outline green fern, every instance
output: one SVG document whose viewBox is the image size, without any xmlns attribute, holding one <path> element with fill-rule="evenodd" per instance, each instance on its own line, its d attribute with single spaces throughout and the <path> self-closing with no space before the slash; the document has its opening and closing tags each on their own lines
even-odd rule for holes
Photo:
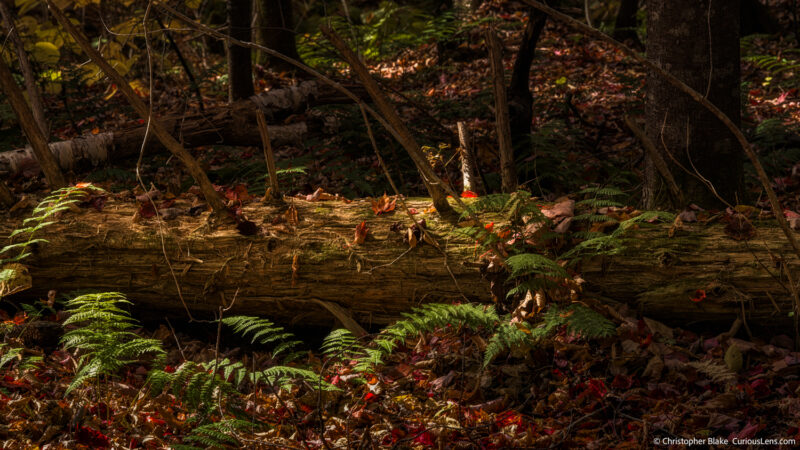
<svg viewBox="0 0 800 450">
<path fill-rule="evenodd" d="M 165 353 L 159 340 L 140 338 L 130 330 L 135 327 L 135 322 L 125 310 L 121 309 L 120 305 L 129 304 L 122 293 L 111 293 L 86 294 L 67 301 L 67 311 L 70 315 L 64 322 L 65 326 L 78 324 L 78 328 L 65 333 L 61 341 L 66 349 L 75 349 L 81 352 L 78 362 L 78 371 L 65 393 L 68 394 L 87 380 L 101 376 L 112 376 L 127 364 L 138 361 L 145 354 L 161 355 Z"/>
<path fill-rule="evenodd" d="M 524 253 L 509 257 L 505 262 L 511 270 L 510 278 L 513 279 L 525 276 L 536 275 L 563 278 L 568 276 L 566 270 L 553 260 L 542 255 L 531 253 Z"/>
<path fill-rule="evenodd" d="M 283 328 L 266 319 L 249 316 L 234 316 L 221 320 L 224 324 L 232 327 L 235 332 L 245 337 L 252 334 L 251 343 L 266 344 L 277 343 L 272 352 L 273 358 L 285 353 L 288 354 L 283 358 L 284 364 L 297 358 L 303 354 L 297 350 L 301 343 L 298 339 L 289 339 L 295 337 L 290 333 L 286 332 Z"/>
<path fill-rule="evenodd" d="M 206 448 L 220 448 L 232 445 L 239 446 L 243 445 L 235 436 L 236 432 L 242 430 L 248 430 L 252 431 L 253 428 L 262 428 L 257 424 L 242 420 L 232 419 L 206 424 L 193 429 L 190 435 L 184 438 L 184 441 L 193 442 L 203 445 Z M 180 447 L 173 446 L 173 448 L 188 448 L 182 446 Z M 197 447 L 188 447 L 192 449 Z"/>
<path fill-rule="evenodd" d="M 363 352 L 363 347 L 354 335 L 348 330 L 344 328 L 340 328 L 332 331 L 329 335 L 325 337 L 320 348 L 323 355 L 332 360 L 349 360 L 354 358 L 358 355 Z"/>
<path fill-rule="evenodd" d="M 35 238 L 35 233 L 56 222 L 49 219 L 59 212 L 69 209 L 69 205 L 81 202 L 86 196 L 88 190 L 102 191 L 103 190 L 91 184 L 79 187 L 69 187 L 58 189 L 43 199 L 33 210 L 31 216 L 23 221 L 24 228 L 15 229 L 8 237 L 13 238 L 19 235 L 27 234 L 27 240 L 5 246 L 0 251 L 0 255 L 13 251 L 18 250 L 16 256 L 5 258 L 0 258 L 0 264 L 19 261 L 30 256 L 29 248 L 35 244 L 48 242 L 47 240 Z M 5 277 L 10 276 L 6 273 Z"/>
</svg>

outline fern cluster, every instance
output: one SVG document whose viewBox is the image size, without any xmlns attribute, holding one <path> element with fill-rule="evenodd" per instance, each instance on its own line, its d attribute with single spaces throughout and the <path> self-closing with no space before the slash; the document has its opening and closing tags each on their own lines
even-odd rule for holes
<svg viewBox="0 0 800 450">
<path fill-rule="evenodd" d="M 84 199 L 88 190 L 102 191 L 103 190 L 90 184 L 83 184 L 77 187 L 69 187 L 58 189 L 43 199 L 34 209 L 31 216 L 23 221 L 24 228 L 15 229 L 9 236 L 10 240 L 18 236 L 27 236 L 24 240 L 4 246 L 0 251 L 0 284 L 7 282 L 21 276 L 18 272 L 22 270 L 21 266 L 8 263 L 16 263 L 31 255 L 31 247 L 36 244 L 47 243 L 46 239 L 34 238 L 37 232 L 54 223 L 53 216 L 69 208 L 71 204 L 78 203 Z M 4 254 L 16 252 L 13 256 L 2 257 Z"/>
<path fill-rule="evenodd" d="M 64 334 L 61 341 L 66 349 L 77 349 L 80 353 L 78 360 L 78 371 L 66 392 L 67 394 L 89 379 L 113 375 L 126 365 L 139 360 L 145 354 L 151 354 L 161 358 L 165 353 L 159 340 L 141 338 L 130 330 L 136 327 L 136 323 L 121 306 L 131 303 L 120 293 L 111 292 L 82 295 L 66 302 L 69 316 L 64 322 L 64 326 L 77 325 L 79 327 Z"/>
<path fill-rule="evenodd" d="M 540 344 L 542 340 L 553 335 L 560 326 L 565 326 L 568 332 L 590 339 L 612 336 L 616 328 L 610 321 L 598 313 L 580 304 L 572 304 L 564 308 L 555 304 L 551 305 L 536 324 L 510 322 L 510 315 L 498 315 L 494 308 L 476 304 L 427 304 L 406 314 L 405 319 L 397 322 L 383 330 L 373 341 L 374 347 L 361 345 L 349 331 L 342 329 L 335 330 L 325 338 L 322 347 L 330 357 L 341 358 L 342 353 L 333 352 L 329 349 L 340 349 L 356 361 L 355 370 L 361 372 L 371 372 L 384 363 L 384 358 L 410 337 L 449 327 L 455 330 L 465 329 L 478 333 L 484 333 L 490 336 L 483 360 L 484 367 L 488 365 L 500 354 L 514 348 L 532 348 Z"/>
</svg>

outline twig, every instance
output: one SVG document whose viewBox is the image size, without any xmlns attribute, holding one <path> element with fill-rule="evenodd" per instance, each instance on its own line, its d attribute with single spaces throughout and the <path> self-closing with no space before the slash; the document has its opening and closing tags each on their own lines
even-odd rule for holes
<svg viewBox="0 0 800 450">
<path fill-rule="evenodd" d="M 201 91 L 194 75 L 177 44 L 172 36 L 172 34 L 164 24 L 162 20 L 159 16 L 156 17 L 157 22 L 162 29 L 168 41 L 175 52 L 190 82 L 191 87 L 197 97 L 199 104 L 199 108 L 201 112 L 205 112 L 205 106 Z"/>
<path fill-rule="evenodd" d="M 577 28 L 591 36 L 604 41 L 613 45 L 640 63 L 657 73 L 671 84 L 688 95 L 714 115 L 734 134 L 746 155 L 754 166 L 758 178 L 766 192 L 777 221 L 792 247 L 796 255 L 800 258 L 800 242 L 796 239 L 785 218 L 778 198 L 771 186 L 771 181 L 760 162 L 758 157 L 741 131 L 724 112 L 699 93 L 659 66 L 641 56 L 631 48 L 617 41 L 611 37 L 547 6 L 537 0 L 522 0 L 523 2 L 544 12 L 553 18 Z"/>
<path fill-rule="evenodd" d="M 53 0 L 46 0 L 49 9 L 59 23 L 75 41 L 78 45 L 107 76 L 112 79 L 133 108 L 143 119 L 150 122 L 154 134 L 163 145 L 184 164 L 190 174 L 198 184 L 207 202 L 218 216 L 224 216 L 227 210 L 222 200 L 215 190 L 208 177 L 196 160 L 164 127 L 159 121 L 152 121 L 152 110 L 139 97 L 120 73 L 110 65 L 106 59 L 90 44 L 88 40 L 67 18 L 61 9 L 56 6 Z"/>
<path fill-rule="evenodd" d="M 363 102 L 358 96 L 340 84 L 316 70 L 296 60 L 286 56 L 276 51 L 252 42 L 247 42 L 232 38 L 225 34 L 192 19 L 159 0 L 155 2 L 156 6 L 166 11 L 193 28 L 217 39 L 227 41 L 237 45 L 258 50 L 278 59 L 283 60 L 318 79 L 341 93 L 364 109 L 400 142 L 402 142 L 402 138 L 394 127 L 371 107 Z M 433 183 L 442 187 L 448 194 L 453 196 L 455 201 L 460 207 L 465 208 L 464 204 L 449 184 L 444 182 L 428 165 L 425 175 Z"/>
<path fill-rule="evenodd" d="M 402 206 L 413 223 L 417 225 L 423 235 L 432 246 L 442 253 L 444 260 L 444 265 L 453 280 L 456 287 L 464 300 L 469 302 L 468 298 L 466 297 L 448 263 L 448 257 L 445 249 L 442 249 L 433 236 L 429 233 L 427 229 L 417 222 L 395 184 L 389 173 L 385 163 L 379 152 L 365 109 L 362 106 L 361 110 L 363 119 L 364 119 L 368 135 L 372 144 L 375 153 L 381 166 L 383 171 L 393 190 L 400 201 Z"/>
<path fill-rule="evenodd" d="M 260 105 L 256 112 L 257 121 L 263 145 L 263 149 L 269 177 L 270 190 L 269 197 L 276 200 L 281 199 L 280 189 L 278 183 L 274 154 L 265 117 Z"/>
<path fill-rule="evenodd" d="M 486 29 L 486 40 L 489 51 L 489 56 L 493 81 L 496 127 L 500 156 L 500 164 L 502 184 L 502 191 L 506 193 L 517 191 L 517 177 L 511 138 L 511 134 L 507 95 L 505 86 L 502 51 L 502 47 L 493 27 Z"/>
<path fill-rule="evenodd" d="M 372 77 L 366 67 L 342 39 L 330 27 L 324 26 L 320 30 L 350 66 L 367 91 L 382 115 L 398 133 L 399 141 L 410 155 L 421 175 L 428 192 L 432 199 L 435 207 L 442 214 L 452 213 L 452 209 L 447 200 L 442 184 L 429 175 L 435 172 L 422 153 L 420 147 L 379 85 Z"/>
<path fill-rule="evenodd" d="M 624 121 L 627 126 L 640 141 L 645 150 L 650 157 L 659 173 L 666 182 L 673 196 L 680 206 L 684 204 L 683 196 L 681 191 L 677 185 L 665 161 L 653 143 L 649 138 L 636 124 L 631 117 L 625 115 Z"/>
<path fill-rule="evenodd" d="M 169 320 L 169 318 L 165 316 L 165 319 L 175 340 L 176 344 L 177 347 L 181 355 L 183 361 L 186 361 L 186 357 L 181 346 L 175 331 Z"/>
</svg>

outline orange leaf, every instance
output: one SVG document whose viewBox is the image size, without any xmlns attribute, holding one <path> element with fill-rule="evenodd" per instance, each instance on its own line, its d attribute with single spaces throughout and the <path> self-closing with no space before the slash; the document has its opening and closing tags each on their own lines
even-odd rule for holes
<svg viewBox="0 0 800 450">
<path fill-rule="evenodd" d="M 363 244 L 366 238 L 369 229 L 366 225 L 365 221 L 363 221 L 358 225 L 356 226 L 354 240 L 352 245 L 356 245 Z"/>
<path fill-rule="evenodd" d="M 376 215 L 387 213 L 394 211 L 396 203 L 396 197 L 389 197 L 385 194 L 377 201 L 371 200 L 371 206 Z"/>
<path fill-rule="evenodd" d="M 493 231 L 494 223 L 495 222 L 491 222 L 487 224 L 484 227 L 487 231 L 491 233 Z"/>
<path fill-rule="evenodd" d="M 468 190 L 466 190 L 461 193 L 461 197 L 464 198 L 477 198 L 478 196 L 475 192 Z"/>
</svg>

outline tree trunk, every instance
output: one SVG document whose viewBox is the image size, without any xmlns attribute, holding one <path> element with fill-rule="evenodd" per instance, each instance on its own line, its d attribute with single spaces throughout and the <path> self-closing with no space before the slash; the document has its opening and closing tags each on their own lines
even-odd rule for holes
<svg viewBox="0 0 800 450">
<path fill-rule="evenodd" d="M 739 1 L 722 2 L 707 0 L 678 0 L 670 2 L 647 0 L 648 21 L 647 58 L 697 91 L 704 94 L 736 124 L 740 122 Z M 683 191 L 685 200 L 709 208 L 724 205 L 717 195 L 727 203 L 735 204 L 744 200 L 742 155 L 734 135 L 716 118 L 699 104 L 653 71 L 647 77 L 646 118 L 647 134 L 665 155 L 664 159 L 674 164 L 671 168 L 678 184 Z M 644 206 L 650 208 L 660 203 L 658 182 L 652 162 L 647 158 Z"/>
<path fill-rule="evenodd" d="M 47 141 L 33 115 L 31 110 L 5 61 L 0 60 L 0 86 L 19 121 L 21 127 L 31 145 L 32 151 L 44 173 L 49 187 L 53 190 L 66 186 L 67 182 L 58 165 L 57 161 L 49 151 Z"/>
<path fill-rule="evenodd" d="M 792 274 L 792 278 L 797 284 L 800 265 L 794 256 L 792 248 L 776 223 L 758 223 L 756 238 L 748 241 L 734 240 L 725 233 L 723 224 L 686 226 L 672 238 L 668 237 L 668 226 L 648 227 L 633 232 L 624 254 L 610 258 L 598 259 L 585 263 L 579 271 L 589 289 L 616 300 L 626 302 L 646 316 L 674 324 L 730 323 L 744 312 L 746 323 L 785 328 L 784 332 L 790 332 L 793 321 L 789 314 L 794 308 L 794 299 L 786 273 Z M 790 264 L 783 261 L 784 256 Z"/>
<path fill-rule="evenodd" d="M 341 307 L 363 326 L 387 324 L 421 302 L 463 300 L 488 302 L 491 296 L 487 282 L 481 279 L 474 240 L 450 237 L 445 248 L 450 272 L 441 253 L 422 241 L 412 250 L 404 239 L 410 222 L 403 213 L 375 216 L 368 201 L 340 202 L 313 202 L 287 198 L 297 212 L 297 226 L 285 221 L 285 207 L 246 204 L 243 212 L 261 228 L 257 236 L 243 236 L 231 227 L 208 232 L 205 218 L 185 214 L 192 203 L 182 198 L 169 208 L 182 213 L 162 224 L 169 265 L 165 259 L 156 219 L 134 219 L 137 209 L 134 203 L 110 199 L 101 213 L 91 209 L 65 213 L 36 236 L 50 241 L 37 246 L 33 256 L 26 260 L 34 287 L 8 298 L 14 300 L 45 298 L 49 288 L 63 293 L 78 289 L 125 292 L 136 304 L 138 313 L 185 315 L 172 272 L 177 279 L 183 300 L 195 316 L 207 318 L 223 303 L 235 301 L 231 313 L 265 315 L 283 323 L 327 325 L 335 321 L 329 310 Z M 800 265 L 793 258 L 787 266 L 779 258 L 792 252 L 777 226 L 760 222 L 755 240 L 735 241 L 725 233 L 723 224 L 686 226 L 670 239 L 667 225 L 645 226 L 631 234 L 624 255 L 587 261 L 577 270 L 586 281 L 583 290 L 627 303 L 646 316 L 681 326 L 704 324 L 727 325 L 744 312 L 746 323 L 791 329 L 794 300 L 786 273 L 796 274 Z M 425 216 L 429 230 L 439 237 L 449 235 L 454 226 L 434 215 Z M 0 241 L 21 224 L 21 218 L 0 221 Z M 364 221 L 369 229 L 365 243 L 352 246 L 356 225 Z M 430 199 L 410 199 L 407 205 L 420 211 L 430 206 Z"/>
<path fill-rule="evenodd" d="M 260 104 L 268 119 L 275 122 L 291 114 L 304 112 L 309 106 L 350 102 L 350 100 L 325 85 L 319 85 L 314 82 L 303 82 L 298 86 L 276 89 L 249 99 L 239 101 L 229 106 L 212 109 L 200 114 L 164 116 L 159 118 L 160 123 L 186 147 L 193 147 L 217 144 L 239 146 L 262 146 L 256 118 L 256 109 Z M 64 170 L 76 170 L 80 167 L 92 167 L 103 163 L 123 160 L 139 154 L 146 130 L 146 125 L 130 129 L 83 136 L 72 140 L 48 144 L 59 165 Z M 0 153 L 0 176 L 11 177 L 37 170 L 38 166 L 29 147 Z M 300 144 L 304 135 L 310 130 L 323 131 L 323 125 L 311 120 L 299 123 L 269 126 L 269 134 L 274 145 Z M 148 139 L 146 151 L 166 151 L 165 147 L 156 139 Z M 350 89 L 358 90 L 355 86 Z"/>
<path fill-rule="evenodd" d="M 258 32 L 261 43 L 266 47 L 296 60 L 300 60 L 296 45 L 292 4 L 291 0 L 258 0 L 260 4 L 259 12 L 260 16 Z M 269 58 L 268 66 L 276 71 L 296 71 L 295 67 L 284 61 L 276 58 Z"/>
<path fill-rule="evenodd" d="M 15 45 L 19 65 L 23 78 L 32 114 L 39 126 L 45 141 L 49 136 L 49 126 L 45 116 L 45 112 L 41 95 L 37 85 L 35 75 L 23 43 L 16 27 L 14 14 L 4 1 L 0 1 L 0 14 L 6 34 Z"/>
<path fill-rule="evenodd" d="M 423 302 L 460 300 L 488 301 L 488 285 L 481 280 L 478 266 L 462 264 L 474 256 L 474 241 L 466 238 L 449 239 L 445 247 L 447 262 L 441 252 L 421 240 L 412 250 L 403 240 L 410 222 L 402 211 L 376 216 L 366 199 L 347 203 L 335 201 L 313 202 L 296 199 L 286 199 L 297 210 L 297 226 L 288 221 L 274 225 L 288 215 L 284 209 L 253 203 L 244 206 L 244 213 L 262 229 L 258 236 L 243 236 L 231 227 L 208 232 L 203 226 L 207 218 L 183 215 L 164 223 L 164 244 L 170 265 L 166 262 L 156 219 L 132 221 L 137 209 L 135 204 L 110 199 L 101 213 L 91 209 L 79 213 L 67 212 L 54 224 L 36 235 L 50 242 L 37 247 L 35 255 L 24 262 L 29 268 L 34 288 L 8 298 L 45 298 L 49 288 L 65 293 L 77 289 L 124 292 L 136 305 L 137 313 L 185 315 L 173 273 L 184 301 L 195 317 L 210 318 L 220 305 L 234 303 L 230 314 L 252 314 L 266 316 L 282 323 L 328 325 L 334 322 L 333 316 L 317 300 L 345 308 L 362 326 L 379 325 L 400 318 L 400 314 Z M 440 237 L 453 229 L 436 215 L 427 215 L 427 228 Z M 365 243 L 352 246 L 356 226 L 364 220 L 369 229 Z M 21 221 L 4 220 L 0 225 L 0 236 L 4 239 Z M 430 206 L 430 199 L 409 200 L 407 205 L 421 211 Z M 186 211 L 192 204 L 187 200 L 180 200 L 171 207 Z M 395 223 L 404 224 L 394 231 L 390 228 Z"/>
<path fill-rule="evenodd" d="M 530 88 L 530 70 L 538 41 L 547 20 L 547 15 L 533 8 L 529 8 L 529 19 L 526 25 L 513 67 L 511 80 L 508 90 L 508 105 L 510 120 L 511 139 L 516 161 L 531 151 L 531 131 L 533 98 Z"/>
<path fill-rule="evenodd" d="M 229 101 L 232 102 L 250 97 L 254 94 L 252 72 L 251 49 L 227 43 L 227 55 L 229 83 Z M 252 40 L 251 24 L 252 12 L 252 0 L 228 0 L 227 7 L 229 31 L 229 37 L 247 42 Z"/>
<path fill-rule="evenodd" d="M 637 34 L 638 23 L 637 18 L 637 13 L 639 6 L 639 0 L 621 0 L 614 27 L 613 36 L 616 40 L 630 44 L 635 47 L 641 48 L 642 45 Z"/>
<path fill-rule="evenodd" d="M 516 165 L 512 145 L 508 103 L 504 77 L 503 56 L 503 50 L 502 45 L 497 36 L 494 27 L 486 29 L 486 41 L 489 52 L 489 56 L 493 85 L 496 124 L 496 128 L 500 157 L 501 187 L 503 192 L 510 193 L 516 191 L 518 187 Z"/>
</svg>

